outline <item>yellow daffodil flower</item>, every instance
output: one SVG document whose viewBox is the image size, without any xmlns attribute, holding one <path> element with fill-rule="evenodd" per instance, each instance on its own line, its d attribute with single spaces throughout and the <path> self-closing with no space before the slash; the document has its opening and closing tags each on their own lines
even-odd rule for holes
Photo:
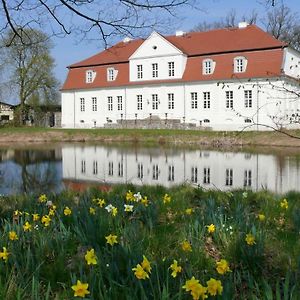
<svg viewBox="0 0 300 300">
<path fill-rule="evenodd" d="M 133 210 L 134 206 L 132 205 L 124 204 L 124 211 L 127 212 L 133 212 Z"/>
<path fill-rule="evenodd" d="M 251 246 L 255 244 L 256 244 L 255 239 L 255 237 L 250 233 L 248 234 L 246 234 L 246 236 L 245 240 L 247 244 Z"/>
<path fill-rule="evenodd" d="M 73 287 L 71 287 L 74 292 L 74 297 L 78 297 L 85 298 L 86 295 L 91 293 L 88 290 L 88 284 L 86 283 L 81 283 L 81 281 L 79 280 L 77 280 L 77 284 L 72 286 Z"/>
<path fill-rule="evenodd" d="M 49 215 L 44 215 L 41 219 L 41 223 L 46 227 L 48 227 L 50 225 L 51 219 Z"/>
<path fill-rule="evenodd" d="M 136 264 L 138 265 L 134 268 L 132 268 L 132 271 L 134 271 L 134 275 L 135 275 L 137 279 L 144 279 L 144 280 L 150 277 L 149 276 L 148 274 L 143 268 L 140 264 Z"/>
<path fill-rule="evenodd" d="M 167 204 L 171 202 L 171 196 L 170 196 L 167 194 L 166 193 L 163 197 L 163 203 L 166 204 Z"/>
<path fill-rule="evenodd" d="M 135 199 L 133 194 L 134 193 L 129 190 L 126 194 L 126 201 L 130 202 L 135 200 Z"/>
<path fill-rule="evenodd" d="M 173 262 L 170 266 L 169 268 L 172 270 L 171 276 L 175 278 L 176 276 L 177 278 L 177 273 L 181 273 L 182 271 L 182 267 L 178 265 L 178 264 L 177 260 L 173 260 Z"/>
<path fill-rule="evenodd" d="M 46 202 L 47 200 L 47 196 L 45 194 L 41 194 L 38 199 L 39 202 L 42 203 Z"/>
<path fill-rule="evenodd" d="M 208 280 L 207 283 L 207 289 L 208 293 L 212 296 L 216 296 L 217 294 L 221 295 L 223 290 L 223 288 L 222 284 L 220 280 L 215 280 L 217 279 L 210 278 L 209 282 Z"/>
<path fill-rule="evenodd" d="M 67 216 L 71 215 L 72 213 L 72 211 L 69 207 L 65 207 L 64 211 L 64 215 Z"/>
<path fill-rule="evenodd" d="M 146 195 L 145 198 L 144 196 L 141 200 L 141 202 L 146 208 L 149 204 L 149 201 Z"/>
<path fill-rule="evenodd" d="M 186 240 L 182 242 L 181 245 L 182 250 L 186 252 L 192 252 L 192 248 L 190 242 Z"/>
<path fill-rule="evenodd" d="M 142 267 L 146 272 L 151 273 L 151 267 L 150 263 L 147 258 L 143 255 L 143 260 L 141 264 Z"/>
<path fill-rule="evenodd" d="M 186 216 L 187 215 L 191 215 L 193 213 L 193 209 L 191 208 L 187 208 L 185 211 Z"/>
<path fill-rule="evenodd" d="M 261 222 L 265 221 L 265 217 L 266 218 L 264 214 L 258 214 L 258 216 L 257 216 L 260 222 L 261 220 Z"/>
<path fill-rule="evenodd" d="M 95 208 L 91 207 L 89 208 L 89 212 L 91 215 L 95 215 L 96 213 L 96 212 Z"/>
<path fill-rule="evenodd" d="M 188 292 L 190 291 L 193 298 L 195 300 L 201 299 L 205 299 L 209 296 L 206 295 L 207 289 L 208 288 L 203 287 L 199 282 L 199 280 L 196 280 L 194 276 L 189 280 L 187 280 L 185 284 L 182 288 L 186 290 Z"/>
<path fill-rule="evenodd" d="M 206 226 L 207 228 L 208 233 L 210 233 L 210 234 L 215 232 L 215 228 L 216 229 L 214 224 L 211 224 Z"/>
<path fill-rule="evenodd" d="M 14 231 L 10 231 L 9 234 L 9 239 L 12 241 L 18 240 L 18 236 L 16 232 Z"/>
<path fill-rule="evenodd" d="M 280 206 L 282 209 L 286 209 L 287 211 L 288 207 L 288 201 L 285 199 L 284 199 L 280 202 Z"/>
<path fill-rule="evenodd" d="M 25 232 L 30 231 L 32 230 L 32 226 L 28 221 L 23 225 L 23 229 Z"/>
<path fill-rule="evenodd" d="M 35 213 L 33 214 L 32 215 L 34 223 L 35 222 L 39 220 L 40 218 L 39 214 Z"/>
<path fill-rule="evenodd" d="M 113 245 L 118 243 L 117 238 L 117 236 L 115 235 L 110 234 L 110 235 L 105 237 L 106 241 L 106 243 L 110 244 L 112 247 Z"/>
<path fill-rule="evenodd" d="M 90 249 L 92 250 L 87 250 L 86 254 L 85 255 L 85 259 L 88 265 L 92 265 L 90 264 L 96 265 L 97 263 L 97 257 L 95 253 L 94 249 Z"/>
<path fill-rule="evenodd" d="M 230 270 L 228 262 L 224 259 L 219 260 L 221 261 L 216 262 L 216 269 L 218 273 L 222 275 L 226 273 L 227 272 L 231 272 L 231 270 Z"/>
<path fill-rule="evenodd" d="M 3 251 L 1 252 L 0 253 L 0 259 L 3 259 L 5 262 L 5 264 L 8 260 L 8 256 L 11 254 L 7 251 L 6 247 L 3 247 Z"/>
</svg>

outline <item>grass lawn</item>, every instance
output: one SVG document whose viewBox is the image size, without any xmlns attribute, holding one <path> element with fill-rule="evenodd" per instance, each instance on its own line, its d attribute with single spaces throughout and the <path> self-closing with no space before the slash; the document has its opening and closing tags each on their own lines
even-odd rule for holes
<svg viewBox="0 0 300 300">
<path fill-rule="evenodd" d="M 300 291 L 299 279 L 300 247 L 300 195 L 292 192 L 282 197 L 265 192 L 235 191 L 230 192 L 210 191 L 184 186 L 167 189 L 160 186 L 153 187 L 145 186 L 140 187 L 119 185 L 106 192 L 92 189 L 80 194 L 68 191 L 58 194 L 6 197 L 1 197 L 0 210 L 2 233 L 0 237 L 0 299 L 72 299 L 77 298 L 114 300 L 173 299 L 299 299 Z"/>
</svg>

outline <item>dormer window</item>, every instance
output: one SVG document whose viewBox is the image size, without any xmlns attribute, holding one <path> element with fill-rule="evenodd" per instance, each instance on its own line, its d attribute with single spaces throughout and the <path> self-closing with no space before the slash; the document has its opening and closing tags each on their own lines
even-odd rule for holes
<svg viewBox="0 0 300 300">
<path fill-rule="evenodd" d="M 96 76 L 96 72 L 95 72 L 92 70 L 87 70 L 86 73 L 86 83 L 92 83 L 94 80 Z"/>
<path fill-rule="evenodd" d="M 107 80 L 110 81 L 114 81 L 116 79 L 118 71 L 116 69 L 112 68 L 108 68 L 107 71 Z"/>
<path fill-rule="evenodd" d="M 237 73 L 242 73 L 246 71 L 247 63 L 247 59 L 244 57 L 235 57 L 234 60 L 234 72 Z"/>
<path fill-rule="evenodd" d="M 207 59 L 203 60 L 202 66 L 203 72 L 201 72 L 205 75 L 208 75 L 213 73 L 214 71 L 215 66 L 215 62 L 211 59 Z"/>
</svg>

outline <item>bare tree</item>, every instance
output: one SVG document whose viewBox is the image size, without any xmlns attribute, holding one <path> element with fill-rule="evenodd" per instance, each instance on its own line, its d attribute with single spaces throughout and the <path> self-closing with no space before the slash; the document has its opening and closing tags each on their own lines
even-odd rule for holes
<svg viewBox="0 0 300 300">
<path fill-rule="evenodd" d="M 107 1 L 91 0 L 38 0 L 34 1 L 14 0 L 0 0 L 0 34 L 4 34 L 10 29 L 14 34 L 11 36 L 12 40 L 8 41 L 8 45 L 17 37 L 22 38 L 21 31 L 34 28 L 43 28 L 44 31 L 51 32 L 55 35 L 67 35 L 73 32 L 77 35 L 86 36 L 96 36 L 96 40 L 101 40 L 107 43 L 109 37 L 115 35 L 132 36 L 141 29 L 148 28 L 164 24 L 168 21 L 168 16 L 174 16 L 178 7 L 186 5 L 192 5 L 195 0 L 111 0 Z"/>
</svg>

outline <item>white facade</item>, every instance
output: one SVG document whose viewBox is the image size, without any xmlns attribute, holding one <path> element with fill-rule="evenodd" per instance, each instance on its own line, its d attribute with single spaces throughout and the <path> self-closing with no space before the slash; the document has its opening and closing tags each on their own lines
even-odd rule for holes
<svg viewBox="0 0 300 300">
<path fill-rule="evenodd" d="M 240 130 L 244 129 L 255 130 L 264 130 L 269 128 L 265 126 L 277 127 L 284 126 L 290 128 L 295 127 L 284 115 L 297 113 L 298 103 L 291 95 L 290 90 L 283 88 L 288 86 L 292 89 L 298 89 L 294 83 L 289 77 L 300 78 L 300 54 L 292 49 L 285 48 L 283 52 L 282 70 L 286 76 L 265 78 L 259 77 L 238 79 L 234 77 L 230 79 L 195 81 L 183 80 L 188 58 L 183 52 L 160 35 L 153 32 L 129 58 L 129 80 L 128 84 L 117 86 L 109 86 L 78 89 L 62 90 L 62 128 L 89 128 L 102 127 L 108 123 L 116 124 L 118 120 L 138 120 L 155 117 L 162 119 L 176 119 L 183 123 L 191 123 L 200 128 L 206 127 L 216 130 Z M 245 61 L 240 61 L 244 56 L 238 55 L 232 60 L 232 72 L 242 72 L 252 66 L 245 53 Z M 114 68 L 114 78 L 105 78 L 102 80 L 115 81 L 121 76 L 117 66 L 109 64 L 106 70 Z M 209 58 L 212 62 L 212 73 L 217 66 L 213 55 Z M 199 72 L 205 72 L 205 67 L 199 63 Z"/>
</svg>

